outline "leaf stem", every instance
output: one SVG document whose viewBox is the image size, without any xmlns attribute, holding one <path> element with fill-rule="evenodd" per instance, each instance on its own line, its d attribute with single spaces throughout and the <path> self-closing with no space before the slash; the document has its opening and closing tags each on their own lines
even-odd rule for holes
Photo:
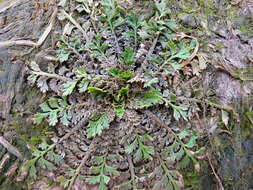
<svg viewBox="0 0 253 190">
<path fill-rule="evenodd" d="M 66 82 L 73 81 L 70 79 L 56 74 L 52 74 L 41 71 L 30 71 L 31 73 L 36 75 L 49 77 L 50 78 L 55 78 Z"/>
<path fill-rule="evenodd" d="M 156 156 L 158 159 L 166 175 L 170 181 L 172 183 L 173 187 L 177 187 L 177 185 L 175 183 L 173 178 L 170 174 L 164 162 L 161 158 L 158 152 L 156 150 L 155 153 L 156 151 Z"/>
<path fill-rule="evenodd" d="M 72 177 L 67 190 L 71 190 L 71 188 L 79 174 L 81 169 L 86 162 L 90 156 L 96 144 L 94 138 L 90 145 L 88 150 L 85 155 L 80 164 L 76 170 L 74 176 Z"/>
<path fill-rule="evenodd" d="M 116 47 L 116 51 L 118 55 L 118 58 L 120 56 L 121 52 L 119 44 L 118 39 L 116 35 L 115 31 L 112 25 L 111 21 L 108 21 L 109 25 L 114 37 Z"/>
<path fill-rule="evenodd" d="M 156 37 L 152 43 L 152 44 L 145 59 L 143 63 L 144 65 L 145 66 L 146 66 L 149 58 L 152 54 L 155 48 L 160 35 L 160 32 L 158 32 Z"/>
</svg>

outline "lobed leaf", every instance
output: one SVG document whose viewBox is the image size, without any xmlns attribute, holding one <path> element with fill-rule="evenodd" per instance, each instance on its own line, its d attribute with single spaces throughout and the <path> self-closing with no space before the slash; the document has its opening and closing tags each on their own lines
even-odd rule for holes
<svg viewBox="0 0 253 190">
<path fill-rule="evenodd" d="M 63 92 L 62 96 L 67 96 L 71 94 L 76 86 L 77 82 L 78 81 L 70 81 L 72 82 L 68 82 L 64 84 Z"/>
<path fill-rule="evenodd" d="M 100 135 L 102 132 L 102 130 L 109 127 L 109 122 L 105 115 L 106 114 L 96 114 L 98 115 L 93 115 L 90 120 L 89 124 L 89 128 L 87 130 L 87 137 L 89 138 L 97 136 L 95 135 Z"/>
</svg>

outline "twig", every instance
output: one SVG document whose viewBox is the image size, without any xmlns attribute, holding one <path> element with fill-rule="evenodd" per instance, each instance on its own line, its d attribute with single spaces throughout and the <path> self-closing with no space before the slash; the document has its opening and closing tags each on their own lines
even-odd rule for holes
<svg viewBox="0 0 253 190">
<path fill-rule="evenodd" d="M 15 46 L 19 45 L 24 46 L 31 46 L 37 48 L 41 46 L 44 42 L 47 37 L 51 31 L 55 22 L 55 18 L 58 11 L 58 10 L 57 6 L 53 13 L 50 19 L 50 22 L 48 26 L 45 30 L 44 32 L 37 42 L 34 42 L 30 40 L 12 40 L 4 41 L 0 42 L 0 48 L 3 47 Z"/>
<path fill-rule="evenodd" d="M 21 57 L 25 56 L 31 53 L 32 53 L 32 51 L 36 48 L 34 47 L 30 48 L 27 52 L 25 52 L 19 55 Z"/>
<path fill-rule="evenodd" d="M 2 169 L 3 169 L 4 165 L 6 162 L 10 157 L 11 156 L 7 153 L 8 154 L 5 154 L 0 163 L 0 173 Z"/>
<path fill-rule="evenodd" d="M 61 13 L 65 15 L 63 16 L 67 16 L 65 17 L 73 24 L 81 31 L 83 35 L 86 40 L 87 41 L 88 41 L 88 37 L 85 30 L 82 28 L 80 24 L 76 22 L 74 18 L 70 15 L 63 9 L 61 9 Z"/>
<path fill-rule="evenodd" d="M 17 171 L 18 167 L 18 161 L 16 161 L 11 167 L 5 175 L 6 177 L 11 178 L 12 178 L 16 171 Z"/>
<path fill-rule="evenodd" d="M 135 175 L 134 168 L 131 156 L 128 154 L 127 155 L 128 162 L 129 164 L 129 168 L 131 175 L 131 179 L 133 187 L 133 190 L 137 190 L 135 179 Z"/>
<path fill-rule="evenodd" d="M 37 48 L 41 46 L 47 37 L 48 35 L 51 31 L 53 27 L 55 22 L 55 18 L 58 11 L 58 7 L 56 7 L 50 19 L 49 25 L 48 26 L 41 37 L 40 38 L 36 44 L 36 46 Z"/>
<path fill-rule="evenodd" d="M 28 160 L 25 160 L 25 158 L 22 164 L 21 169 L 18 171 L 20 171 L 17 177 L 16 176 L 16 181 L 18 181 L 19 182 L 24 181 L 25 177 L 26 177 L 28 172 L 24 169 L 26 169 Z"/>
<path fill-rule="evenodd" d="M 13 23 L 13 22 L 9 24 L 4 28 L 0 30 L 0 34 L 6 33 L 7 32 L 11 30 L 17 26 L 19 26 L 17 25 L 21 23 Z"/>
<path fill-rule="evenodd" d="M 21 153 L 12 145 L 2 136 L 0 136 L 0 144 L 4 147 L 11 153 L 21 160 L 23 159 L 23 157 Z"/>
<path fill-rule="evenodd" d="M 12 7 L 14 7 L 20 4 L 22 0 L 17 0 L 19 1 L 12 1 L 8 6 L 4 6 L 1 10 L 0 8 L 0 14 Z M 24 1 L 26 2 L 22 2 L 24 3 L 30 1 L 28 0 Z"/>
<path fill-rule="evenodd" d="M 196 38 L 192 36 L 187 35 L 182 32 L 180 33 L 176 36 L 180 39 L 186 38 L 190 38 L 195 40 L 196 44 L 195 48 L 193 52 L 189 58 L 181 64 L 181 68 L 179 69 L 183 69 L 182 68 L 189 64 L 196 55 L 199 49 L 199 43 L 197 39 L 198 38 Z"/>
<path fill-rule="evenodd" d="M 206 153 L 206 156 L 208 160 L 210 166 L 213 172 L 213 174 L 214 174 L 217 181 L 220 187 L 220 190 L 224 190 L 224 188 L 220 179 L 216 173 L 211 161 L 210 157 L 208 153 Z"/>
<path fill-rule="evenodd" d="M 17 45 L 24 46 L 31 46 L 36 47 L 37 44 L 35 42 L 28 40 L 9 40 L 7 41 L 1 41 L 0 44 L 0 48 L 2 47 L 17 46 Z"/>
<path fill-rule="evenodd" d="M 84 165 L 90 156 L 96 144 L 95 140 L 93 138 L 93 140 L 90 145 L 88 151 L 87 150 L 86 154 L 82 160 L 80 164 L 76 170 L 74 175 L 71 179 L 71 181 L 68 187 L 68 190 L 71 190 L 72 185 L 74 184 L 75 180 L 79 174 L 81 169 Z"/>
</svg>

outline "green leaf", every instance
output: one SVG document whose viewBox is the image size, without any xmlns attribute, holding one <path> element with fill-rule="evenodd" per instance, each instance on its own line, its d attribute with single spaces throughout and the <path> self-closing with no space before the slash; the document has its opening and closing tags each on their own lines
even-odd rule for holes
<svg viewBox="0 0 253 190">
<path fill-rule="evenodd" d="M 150 87 L 150 90 L 147 92 L 145 94 L 143 98 L 139 99 L 138 104 L 141 108 L 153 106 L 154 105 L 163 103 L 163 99 L 161 94 L 159 90 L 155 90 L 154 88 Z"/>
<path fill-rule="evenodd" d="M 109 172 L 110 175 L 113 176 L 118 176 L 119 174 L 119 172 L 114 168 L 107 165 L 105 165 L 105 169 L 108 173 Z"/>
<path fill-rule="evenodd" d="M 118 18 L 118 19 L 113 22 L 113 28 L 115 29 L 123 24 L 124 24 L 125 20 L 121 17 Z"/>
<path fill-rule="evenodd" d="M 183 46 L 178 53 L 170 57 L 169 60 L 171 60 L 177 58 L 182 59 L 186 59 L 190 57 L 190 53 L 188 49 L 189 48 L 187 48 L 184 46 Z"/>
<path fill-rule="evenodd" d="M 108 71 L 108 74 L 115 77 L 118 76 L 119 77 L 127 80 L 131 78 L 131 72 L 123 72 L 122 70 L 118 70 L 115 68 L 111 69 Z"/>
<path fill-rule="evenodd" d="M 122 103 L 120 102 L 124 101 L 128 94 L 128 88 L 124 87 L 126 88 L 121 88 L 117 95 L 115 97 L 115 101 L 119 103 Z"/>
<path fill-rule="evenodd" d="M 124 36 L 128 38 L 131 37 L 135 38 L 134 39 L 135 47 L 136 49 L 138 37 L 137 36 L 138 28 L 142 25 L 140 24 L 144 21 L 143 20 L 142 18 L 138 18 L 136 14 L 132 13 L 130 15 L 126 17 L 126 21 L 127 25 L 131 27 L 134 31 L 133 32 L 131 31 L 127 31 Z"/>
<path fill-rule="evenodd" d="M 162 63 L 162 59 L 153 55 L 148 58 L 148 59 L 153 62 L 157 63 L 159 65 L 163 64 Z"/>
<path fill-rule="evenodd" d="M 124 33 L 123 32 L 123 36 L 126 38 L 130 38 L 133 37 L 134 38 L 135 37 L 135 33 L 132 31 L 128 31 Z"/>
<path fill-rule="evenodd" d="M 229 116 L 228 112 L 227 112 L 223 110 L 221 110 L 222 114 L 222 121 L 225 125 L 226 127 L 228 125 L 229 117 Z"/>
<path fill-rule="evenodd" d="M 91 49 L 94 57 L 101 57 L 106 58 L 105 53 L 106 49 L 108 48 L 108 44 L 105 44 L 105 43 L 101 45 L 102 37 L 101 35 L 96 35 L 94 41 L 94 42 L 95 43 L 89 44 L 89 46 Z"/>
<path fill-rule="evenodd" d="M 78 87 L 79 85 L 79 90 L 78 88 L 80 94 L 81 93 L 82 93 L 87 91 L 89 83 L 90 83 L 90 80 L 88 79 L 81 79 L 83 80 L 79 83 Z"/>
<path fill-rule="evenodd" d="M 137 162 L 141 160 L 143 156 L 142 151 L 141 149 L 138 149 L 136 153 L 134 155 L 134 161 Z"/>
<path fill-rule="evenodd" d="M 100 51 L 94 50 L 92 52 L 94 57 L 98 57 L 103 55 Z"/>
<path fill-rule="evenodd" d="M 146 146 L 144 145 L 142 149 L 144 158 L 147 159 L 153 160 L 151 159 L 153 159 L 151 155 L 155 154 L 154 153 L 153 147 L 151 146 Z"/>
<path fill-rule="evenodd" d="M 125 111 L 124 106 L 125 105 L 114 105 L 114 109 L 117 115 L 120 119 L 123 117 Z"/>
<path fill-rule="evenodd" d="M 173 144 L 166 147 L 166 148 L 163 153 L 165 155 L 171 154 L 172 153 L 176 150 L 177 150 L 179 146 L 179 142 L 178 144 L 177 140 L 174 140 Z"/>
<path fill-rule="evenodd" d="M 45 118 L 49 116 L 49 113 L 37 113 L 36 112 L 35 117 L 34 123 L 36 124 L 40 124 L 43 120 Z"/>
<path fill-rule="evenodd" d="M 171 31 L 175 31 L 177 28 L 177 26 L 173 23 L 170 21 L 166 19 L 165 20 L 161 20 L 157 21 L 157 23 L 163 26 L 164 26 L 168 27 Z"/>
<path fill-rule="evenodd" d="M 89 87 L 88 90 L 88 92 L 92 94 L 94 97 L 99 99 L 103 99 L 107 96 L 107 92 L 106 92 L 99 88 L 93 87 Z"/>
<path fill-rule="evenodd" d="M 118 75 L 119 77 L 127 80 L 131 78 L 132 75 L 131 72 L 122 72 L 120 71 Z"/>
<path fill-rule="evenodd" d="M 179 150 L 179 151 L 173 153 L 171 156 L 173 159 L 173 160 L 177 161 L 182 160 L 180 159 L 184 156 L 185 152 L 182 146 L 181 147 Z"/>
<path fill-rule="evenodd" d="M 102 52 L 106 52 L 105 51 L 109 46 L 109 45 L 104 43 L 101 47 L 102 48 L 100 48 Z"/>
<path fill-rule="evenodd" d="M 89 124 L 89 128 L 87 130 L 87 137 L 89 138 L 97 136 L 95 135 L 99 135 L 101 134 L 103 129 L 109 127 L 109 122 L 105 115 L 106 114 L 97 114 L 99 115 L 94 115 L 92 116 L 90 121 Z"/>
<path fill-rule="evenodd" d="M 58 57 L 60 62 L 62 63 L 68 60 L 69 57 L 71 53 L 69 52 L 65 53 L 58 51 L 57 50 L 58 54 Z"/>
<path fill-rule="evenodd" d="M 54 98 L 50 98 L 48 102 L 49 102 L 50 107 L 55 108 L 60 108 L 59 104 L 58 103 L 58 99 Z M 52 110 L 51 109 L 51 111 L 52 111 Z"/>
<path fill-rule="evenodd" d="M 167 5 L 167 4 L 165 0 L 160 1 L 162 2 L 156 1 L 155 2 L 156 7 L 159 12 L 159 17 L 161 18 L 165 16 L 166 16 L 171 13 L 171 12 L 168 6 Z"/>
<path fill-rule="evenodd" d="M 43 150 L 47 149 L 49 145 L 44 141 L 40 144 L 39 143 L 39 148 L 41 148 Z"/>
<path fill-rule="evenodd" d="M 51 109 L 46 102 L 42 104 L 41 103 L 40 108 L 45 112 L 50 112 L 51 110 Z"/>
<path fill-rule="evenodd" d="M 122 57 L 120 61 L 121 64 L 132 65 L 134 64 L 134 56 L 135 56 L 133 51 L 132 48 L 128 47 L 126 48 L 125 49 L 123 53 L 122 52 Z"/>
<path fill-rule="evenodd" d="M 118 76 L 119 71 L 115 68 L 111 69 L 108 71 L 108 74 L 115 77 Z"/>
<path fill-rule="evenodd" d="M 57 180 L 59 181 L 61 186 L 65 188 L 67 188 L 71 181 L 71 179 L 67 179 L 63 176 L 62 176 Z"/>
<path fill-rule="evenodd" d="M 77 68 L 77 76 L 76 74 L 77 78 L 82 78 L 86 76 L 86 70 L 83 66 L 83 68 Z"/>
<path fill-rule="evenodd" d="M 98 174 L 100 171 L 102 166 L 92 166 L 92 173 L 94 174 Z"/>
<path fill-rule="evenodd" d="M 89 183 L 94 184 L 95 184 L 100 182 L 100 175 L 96 176 L 91 176 L 88 180 Z"/>
<path fill-rule="evenodd" d="M 67 110 L 63 110 L 61 114 L 62 114 L 61 118 L 60 119 L 62 124 L 66 126 L 68 126 L 70 122 L 69 123 L 67 112 Z"/>
<path fill-rule="evenodd" d="M 46 168 L 49 170 L 53 170 L 57 168 L 51 163 L 46 160 L 42 157 L 40 157 L 40 160 L 39 158 L 38 162 L 43 169 L 47 169 Z"/>
<path fill-rule="evenodd" d="M 168 41 L 168 43 L 167 44 L 170 51 L 171 55 L 175 55 L 177 52 L 177 45 L 172 41 Z"/>
<path fill-rule="evenodd" d="M 147 135 L 139 136 L 141 141 L 143 142 L 153 140 L 152 137 L 146 134 Z"/>
<path fill-rule="evenodd" d="M 70 95 L 73 91 L 77 83 L 77 81 L 70 81 L 72 82 L 68 82 L 64 84 L 64 87 L 62 96 L 66 96 Z"/>
<path fill-rule="evenodd" d="M 136 14 L 135 13 L 131 13 L 130 15 L 126 17 L 126 23 L 136 31 L 137 31 L 139 27 L 140 27 L 143 20 L 142 18 L 138 18 Z"/>
<path fill-rule="evenodd" d="M 107 188 L 105 183 L 103 182 L 101 183 L 100 184 L 98 190 L 107 190 L 109 188 Z"/>
<path fill-rule="evenodd" d="M 52 151 L 49 151 L 47 154 L 50 160 L 51 160 L 57 165 L 65 164 L 64 163 L 64 161 L 60 155 L 56 154 Z"/>
<path fill-rule="evenodd" d="M 137 145 L 137 139 L 135 139 L 130 145 L 126 147 L 125 152 L 129 154 L 133 152 Z"/>
<path fill-rule="evenodd" d="M 187 156 L 186 156 L 181 160 L 179 161 L 177 165 L 180 169 L 184 169 L 185 168 L 189 165 L 190 161 L 189 157 Z"/>
<path fill-rule="evenodd" d="M 103 156 L 96 156 L 94 160 L 97 164 L 101 164 L 101 161 L 102 163 L 104 159 Z"/>
<path fill-rule="evenodd" d="M 189 140 L 187 144 L 185 144 L 185 147 L 189 148 L 193 148 L 196 144 L 197 134 L 196 136 L 196 131 L 192 131 L 194 132 L 192 133 Z"/>
<path fill-rule="evenodd" d="M 51 126 L 55 126 L 58 121 L 57 115 L 57 111 L 51 111 L 49 115 L 49 122 L 50 120 L 49 125 Z"/>
<path fill-rule="evenodd" d="M 28 172 L 29 171 L 30 176 L 34 178 L 38 177 L 37 176 L 36 173 L 37 175 L 37 171 L 35 165 L 36 160 L 34 159 L 30 160 L 29 160 L 26 165 L 25 171 Z"/>
<path fill-rule="evenodd" d="M 29 172 L 31 177 L 36 178 L 37 177 L 36 173 L 37 175 L 37 171 L 34 165 L 31 165 Z"/>
<path fill-rule="evenodd" d="M 149 87 L 153 84 L 155 84 L 159 82 L 158 78 L 154 78 L 144 83 L 144 88 Z"/>
<path fill-rule="evenodd" d="M 168 62 L 169 65 L 173 67 L 172 68 L 176 71 L 178 71 L 181 67 L 181 65 L 175 62 Z"/>
<path fill-rule="evenodd" d="M 185 129 L 178 134 L 179 139 L 181 140 L 188 136 L 189 134 L 188 130 L 189 131 L 188 127 L 187 129 Z"/>
</svg>

